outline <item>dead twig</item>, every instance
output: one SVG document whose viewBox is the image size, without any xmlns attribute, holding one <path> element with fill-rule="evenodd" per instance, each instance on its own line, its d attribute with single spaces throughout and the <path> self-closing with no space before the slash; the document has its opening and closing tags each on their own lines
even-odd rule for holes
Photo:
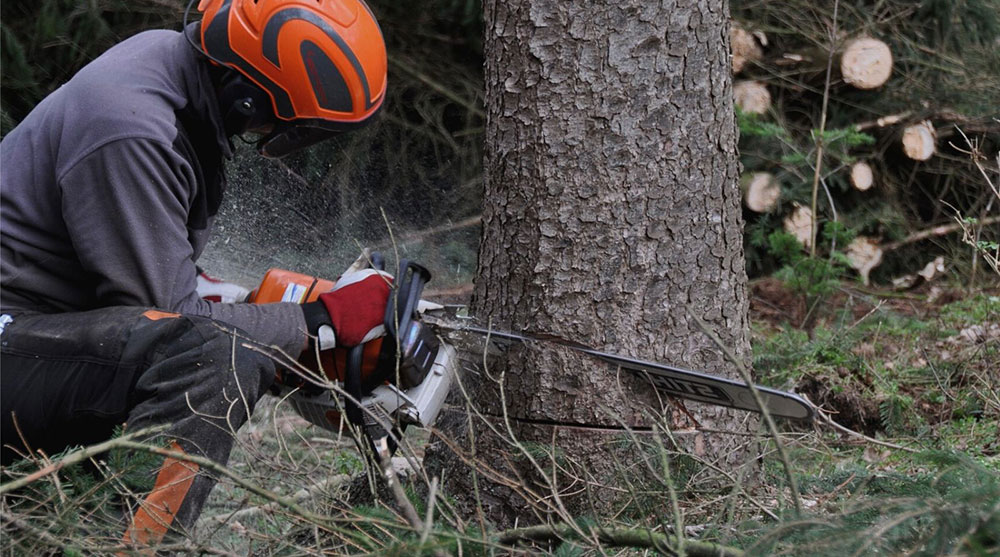
<svg viewBox="0 0 1000 557">
<path fill-rule="evenodd" d="M 803 510 L 797 482 L 787 453 L 773 418 L 765 405 L 759 390 L 753 382 L 750 372 L 746 367 L 717 336 L 699 316 L 695 315 L 689 308 L 688 313 L 698 326 L 723 353 L 726 359 L 732 363 L 739 373 L 741 378 L 751 392 L 757 406 L 764 418 L 770 433 L 774 441 L 785 470 L 789 489 L 791 493 L 797 516 L 802 516 Z"/>
<path fill-rule="evenodd" d="M 886 251 L 894 250 L 906 245 L 924 240 L 930 238 L 950 234 L 964 229 L 961 223 L 953 223 L 955 224 L 942 225 L 917 232 L 901 240 L 883 245 L 882 249 Z M 989 217 L 979 221 L 980 225 L 985 226 L 993 224 L 1000 223 L 1000 217 Z"/>
<path fill-rule="evenodd" d="M 578 532 L 579 528 L 564 524 L 558 525 L 543 525 L 512 529 L 501 533 L 498 540 L 503 545 L 513 545 L 523 540 L 541 542 L 597 539 L 600 543 L 620 547 L 648 548 L 663 552 L 668 555 L 678 555 L 677 547 L 678 537 L 642 529 L 589 527 L 589 536 L 581 536 Z M 687 539 L 684 543 L 684 553 L 691 557 L 742 557 L 745 553 L 737 548 L 706 542 Z"/>
</svg>

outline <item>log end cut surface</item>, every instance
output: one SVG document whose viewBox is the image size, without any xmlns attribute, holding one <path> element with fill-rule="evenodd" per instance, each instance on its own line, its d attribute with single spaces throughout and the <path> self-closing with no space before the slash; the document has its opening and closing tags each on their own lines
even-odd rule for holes
<svg viewBox="0 0 1000 557">
<path fill-rule="evenodd" d="M 781 192 L 779 183 L 775 178 L 773 174 L 765 172 L 756 172 L 741 178 L 741 182 L 745 189 L 745 193 L 744 197 L 746 206 L 751 210 L 758 213 L 764 213 L 773 210 L 778 204 Z"/>
<path fill-rule="evenodd" d="M 888 81 L 892 71 L 893 61 L 892 54 L 887 44 L 875 38 L 859 38 L 848 43 L 841 58 L 841 72 L 845 82 L 859 89 L 873 89 L 879 87 Z"/>
<path fill-rule="evenodd" d="M 936 134 L 933 125 L 928 121 L 924 121 L 917 124 L 906 127 L 903 132 L 902 141 L 903 149 L 906 156 L 914 160 L 923 161 L 930 159 L 935 152 Z"/>
<path fill-rule="evenodd" d="M 770 109 L 771 103 L 771 96 L 765 84 L 759 81 L 745 80 L 736 83 L 733 88 L 734 102 L 744 113 L 760 114 L 764 114 Z"/>
<path fill-rule="evenodd" d="M 867 191 L 874 185 L 874 174 L 871 166 L 865 162 L 858 162 L 852 165 L 850 173 L 850 180 L 853 187 L 859 191 Z"/>
</svg>

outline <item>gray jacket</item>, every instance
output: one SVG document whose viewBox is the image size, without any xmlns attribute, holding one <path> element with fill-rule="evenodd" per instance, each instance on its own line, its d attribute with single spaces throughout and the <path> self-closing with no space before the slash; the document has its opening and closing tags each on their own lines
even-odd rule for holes
<svg viewBox="0 0 1000 557">
<path fill-rule="evenodd" d="M 0 306 L 6 311 L 20 309 L 50 313 L 80 311 L 111 306 L 147 306 L 175 312 L 206 316 L 241 328 L 258 341 L 279 346 L 295 355 L 304 345 L 305 323 L 300 308 L 290 303 L 261 305 L 210 303 L 196 295 L 196 261 L 204 248 L 225 187 L 223 158 L 231 157 L 231 145 L 225 135 L 207 65 L 178 31 L 150 31 L 136 35 L 105 52 L 49 96 L 0 142 Z"/>
</svg>

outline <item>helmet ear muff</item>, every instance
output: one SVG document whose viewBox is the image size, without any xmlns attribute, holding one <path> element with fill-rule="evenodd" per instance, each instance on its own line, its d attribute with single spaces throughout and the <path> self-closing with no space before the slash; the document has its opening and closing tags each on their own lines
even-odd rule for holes
<svg viewBox="0 0 1000 557">
<path fill-rule="evenodd" d="M 262 89 L 248 82 L 239 74 L 235 72 L 229 72 L 220 85 L 218 94 L 226 135 L 231 136 L 238 135 L 273 124 L 276 120 L 271 104 L 270 99 Z"/>
</svg>

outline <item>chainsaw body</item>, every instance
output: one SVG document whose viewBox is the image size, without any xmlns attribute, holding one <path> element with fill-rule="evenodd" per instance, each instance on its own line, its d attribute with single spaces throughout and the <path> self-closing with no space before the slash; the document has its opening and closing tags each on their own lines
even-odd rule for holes
<svg viewBox="0 0 1000 557">
<path fill-rule="evenodd" d="M 339 433 L 346 421 L 362 427 L 372 443 L 377 445 L 377 439 L 389 437 L 389 431 L 401 432 L 407 425 L 428 426 L 435 420 L 448 394 L 457 366 L 456 350 L 440 340 L 430 326 L 420 321 L 416 311 L 423 286 L 431 276 L 422 266 L 403 261 L 395 280 L 385 316 L 386 336 L 358 347 L 325 351 L 320 357 L 318 370 L 352 397 L 345 397 L 332 390 L 298 389 L 283 385 L 282 391 L 298 414 L 314 425 Z M 323 293 L 335 288 L 334 282 L 291 271 L 272 269 L 266 273 L 259 287 L 250 294 L 249 301 L 255 303 L 287 302 L 302 303 L 314 301 Z"/>
</svg>

